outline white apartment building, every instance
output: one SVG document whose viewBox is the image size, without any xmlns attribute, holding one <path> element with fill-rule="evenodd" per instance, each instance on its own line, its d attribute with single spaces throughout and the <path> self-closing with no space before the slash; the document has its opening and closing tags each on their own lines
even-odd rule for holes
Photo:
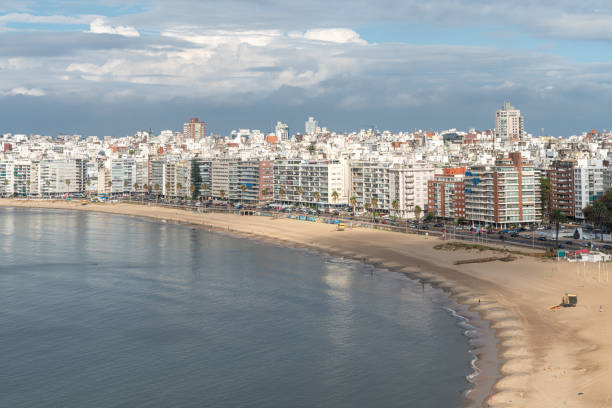
<svg viewBox="0 0 612 408">
<path fill-rule="evenodd" d="M 228 198 L 230 191 L 230 180 L 229 176 L 230 166 L 231 160 L 216 160 L 212 162 L 211 171 L 212 169 L 211 178 L 211 191 L 213 197 L 224 198 Z"/>
<path fill-rule="evenodd" d="M 94 159 L 95 160 L 89 160 L 86 165 L 86 172 L 85 191 L 90 194 L 94 194 L 98 192 L 98 174 L 100 165 L 99 165 L 98 161 Z"/>
<path fill-rule="evenodd" d="M 509 102 L 505 102 L 500 110 L 496 111 L 495 118 L 495 143 L 498 145 L 503 145 L 513 139 L 522 140 L 524 135 L 524 120 L 519 110 L 513 107 Z"/>
<path fill-rule="evenodd" d="M 39 166 L 39 178 L 38 182 L 40 194 L 45 195 L 57 195 L 73 193 L 77 193 L 85 191 L 86 166 L 84 161 L 80 159 L 67 159 L 65 160 L 60 159 L 56 160 L 41 160 Z"/>
<path fill-rule="evenodd" d="M 346 183 L 348 172 L 348 167 L 345 161 L 312 161 L 290 160 L 277 160 L 274 164 L 274 199 L 278 201 L 322 205 L 344 205 L 348 204 Z"/>
<path fill-rule="evenodd" d="M 130 158 L 119 158 L 110 160 L 111 186 L 111 193 L 117 194 L 118 193 L 130 193 L 134 191 L 134 185 L 136 181 L 136 168 L 134 160 Z"/>
<path fill-rule="evenodd" d="M 592 160 L 578 160 L 574 168 L 574 197 L 575 219 L 584 219 L 583 209 L 594 202 L 600 196 L 605 192 L 604 179 L 604 167 L 602 161 Z"/>
<path fill-rule="evenodd" d="M 402 217 L 414 218 L 414 208 L 418 205 L 425 214 L 428 200 L 428 181 L 434 179 L 435 170 L 433 166 L 424 164 L 406 165 L 408 164 L 393 164 L 390 169 L 389 183 L 390 189 L 390 205 L 389 209 L 393 209 L 393 203 L 397 201 L 397 213 Z"/>
<path fill-rule="evenodd" d="M 182 161 L 168 161 L 164 163 L 163 172 L 163 177 L 162 194 L 166 196 L 177 197 L 181 197 L 190 196 L 191 174 L 191 168 L 189 162 L 180 160 Z"/>
<path fill-rule="evenodd" d="M 289 140 L 289 129 L 288 125 L 283 123 L 279 121 L 276 125 L 275 130 L 275 134 L 278 140 L 281 141 L 285 141 Z"/>
<path fill-rule="evenodd" d="M 392 203 L 391 194 L 390 175 L 391 164 L 384 162 L 354 161 L 350 163 L 350 201 L 354 196 L 356 203 L 355 207 L 363 209 L 372 205 L 372 199 L 376 199 L 376 208 L 389 211 Z M 403 193 L 400 189 L 402 184 L 398 175 L 394 180 L 393 188 L 397 197 Z"/>
<path fill-rule="evenodd" d="M 305 123 L 305 135 L 314 135 L 318 126 L 318 122 L 313 118 L 315 117 L 309 117 L 307 121 Z"/>
</svg>

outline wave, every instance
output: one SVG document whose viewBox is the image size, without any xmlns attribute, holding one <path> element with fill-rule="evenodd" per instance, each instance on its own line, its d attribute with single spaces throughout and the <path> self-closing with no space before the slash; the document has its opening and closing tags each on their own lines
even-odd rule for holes
<svg viewBox="0 0 612 408">
<path fill-rule="evenodd" d="M 474 326 L 469 323 L 470 319 L 460 314 L 455 310 L 449 307 L 443 306 L 442 308 L 448 312 L 454 318 L 458 320 L 457 325 L 465 330 L 461 333 L 470 340 L 478 338 L 478 331 Z M 476 378 L 480 373 L 480 370 L 477 364 L 479 360 L 476 354 L 474 352 L 472 347 L 468 352 L 473 356 L 472 360 L 470 362 L 470 366 L 473 372 L 465 376 L 466 380 L 471 384 L 475 384 Z M 465 394 L 467 396 L 472 389 L 468 389 Z"/>
</svg>

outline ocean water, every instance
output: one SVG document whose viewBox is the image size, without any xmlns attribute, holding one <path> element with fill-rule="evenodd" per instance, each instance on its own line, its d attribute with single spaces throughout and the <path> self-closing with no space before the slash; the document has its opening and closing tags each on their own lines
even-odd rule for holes
<svg viewBox="0 0 612 408">
<path fill-rule="evenodd" d="M 446 308 L 453 306 L 446 294 L 408 279 L 399 274 L 311 252 L 213 233 L 180 225 L 123 216 L 65 211 L 3 208 L 0 214 L 0 407 L 105 407 L 456 407 L 463 404 L 472 357 L 458 320 Z"/>
</svg>

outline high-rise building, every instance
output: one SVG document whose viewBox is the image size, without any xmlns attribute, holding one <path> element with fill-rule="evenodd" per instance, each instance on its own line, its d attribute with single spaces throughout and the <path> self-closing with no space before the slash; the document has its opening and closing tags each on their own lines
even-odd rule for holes
<svg viewBox="0 0 612 408">
<path fill-rule="evenodd" d="M 495 118 L 495 142 L 498 144 L 504 144 L 514 139 L 522 140 L 524 136 L 524 121 L 519 110 L 514 107 L 508 102 L 504 102 L 502 109 L 496 111 Z"/>
<path fill-rule="evenodd" d="M 513 225 L 539 223 L 541 219 L 539 172 L 529 163 L 522 159 L 521 153 L 509 153 L 509 157 L 497 160 L 494 166 L 472 166 L 465 172 L 465 205 L 466 219 L 474 223 L 504 227 Z"/>
<path fill-rule="evenodd" d="M 600 196 L 604 193 L 604 167 L 602 161 L 580 159 L 574 167 L 574 215 L 576 219 L 584 219 L 583 209 L 594 202 Z"/>
<path fill-rule="evenodd" d="M 317 130 L 318 122 L 313 118 L 315 117 L 309 117 L 307 121 L 305 123 L 305 135 L 314 135 L 316 132 L 316 128 Z"/>
<path fill-rule="evenodd" d="M 274 199 L 285 202 L 306 203 L 313 205 L 342 205 L 347 203 L 345 184 L 348 169 L 346 162 L 334 160 L 321 161 L 278 160 L 274 161 Z"/>
<path fill-rule="evenodd" d="M 559 210 L 567 217 L 575 217 L 574 202 L 574 161 L 555 160 L 547 170 L 547 177 L 550 182 L 550 210 Z"/>
<path fill-rule="evenodd" d="M 465 194 L 464 187 L 465 167 L 459 167 L 457 168 L 444 168 L 442 174 L 437 174 L 434 179 L 428 181 L 428 203 L 427 210 L 429 214 L 435 217 L 453 220 L 457 220 L 461 218 L 465 218 Z"/>
<path fill-rule="evenodd" d="M 281 122 L 277 122 L 275 130 L 276 137 L 277 137 L 279 141 L 284 141 L 289 140 L 289 129 L 288 125 Z"/>
<path fill-rule="evenodd" d="M 189 122 L 184 124 L 183 135 L 184 139 L 191 139 L 197 141 L 205 138 L 205 122 L 199 122 L 199 118 L 190 118 Z"/>
</svg>

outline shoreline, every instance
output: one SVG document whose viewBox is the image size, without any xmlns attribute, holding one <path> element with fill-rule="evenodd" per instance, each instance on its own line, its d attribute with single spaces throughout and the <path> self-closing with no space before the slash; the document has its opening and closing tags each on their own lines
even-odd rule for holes
<svg viewBox="0 0 612 408">
<path fill-rule="evenodd" d="M 312 250 L 359 261 L 403 274 L 412 279 L 427 283 L 448 293 L 452 300 L 488 324 L 487 330 L 493 331 L 496 341 L 494 351 L 499 369 L 499 377 L 492 380 L 491 394 L 478 389 L 478 380 L 471 389 L 476 395 L 470 395 L 470 400 L 481 400 L 483 406 L 558 406 L 564 403 L 568 406 L 601 406 L 600 402 L 611 403 L 604 374 L 612 371 L 609 356 L 607 365 L 598 355 L 608 349 L 606 341 L 593 342 L 600 337 L 591 335 L 578 318 L 567 325 L 567 316 L 549 311 L 547 307 L 540 307 L 560 298 L 555 291 L 545 299 L 539 299 L 536 307 L 522 302 L 535 293 L 520 294 L 520 292 L 551 292 L 551 288 L 540 287 L 558 274 L 565 279 L 579 274 L 573 265 L 530 259 L 520 256 L 513 262 L 494 262 L 483 264 L 455 265 L 453 261 L 475 257 L 468 251 L 444 251 L 431 248 L 441 239 L 410 236 L 403 234 L 358 228 L 341 232 L 332 231 L 330 225 L 291 220 L 221 214 L 200 214 L 174 209 L 136 204 L 81 204 L 62 201 L 44 201 L 0 199 L 0 206 L 78 210 L 128 215 L 175 222 L 242 237 L 261 239 L 279 245 Z M 583 285 L 609 296 L 611 286 L 600 283 L 594 286 L 585 269 Z M 508 271 L 528 280 L 531 272 L 538 275 L 530 282 L 509 280 Z M 492 361 L 485 351 L 477 364 L 481 370 Z M 581 314 L 592 311 L 592 304 L 587 304 L 580 309 Z M 569 336 L 567 341 L 562 337 L 550 331 L 556 329 Z M 591 316 L 588 323 L 600 324 Z M 576 392 L 577 386 L 590 392 Z M 560 282 L 557 286 L 566 287 L 568 282 Z M 609 323 L 604 329 L 612 331 Z"/>
</svg>

